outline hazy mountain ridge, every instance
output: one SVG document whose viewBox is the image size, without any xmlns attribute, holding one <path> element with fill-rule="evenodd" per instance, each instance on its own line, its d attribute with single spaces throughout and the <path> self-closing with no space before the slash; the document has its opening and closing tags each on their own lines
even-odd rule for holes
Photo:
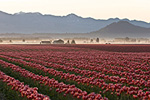
<svg viewBox="0 0 150 100">
<path fill-rule="evenodd" d="M 123 37 L 150 37 L 150 28 L 147 28 L 139 26 L 134 25 L 126 21 L 118 21 L 120 22 L 115 22 L 109 25 L 108 25 L 105 27 L 97 31 L 93 32 L 90 33 L 92 34 L 96 34 L 101 36 L 102 37 L 108 38 Z"/>
<path fill-rule="evenodd" d="M 48 15 L 44 15 L 40 13 L 36 12 L 37 13 L 26 13 L 22 12 L 13 14 L 10 14 L 0 11 L 0 33 L 87 33 L 98 30 L 114 22 L 117 22 L 121 20 L 130 22 L 131 23 L 138 26 L 150 28 L 150 23 L 144 22 L 145 21 L 140 21 L 124 19 L 115 18 L 111 18 L 107 20 L 103 20 L 91 18 L 83 18 L 74 14 L 70 14 L 66 16 L 60 16 Z"/>
</svg>

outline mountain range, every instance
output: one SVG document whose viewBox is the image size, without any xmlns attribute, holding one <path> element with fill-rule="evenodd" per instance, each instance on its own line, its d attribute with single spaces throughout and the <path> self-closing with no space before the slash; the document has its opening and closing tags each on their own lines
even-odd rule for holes
<svg viewBox="0 0 150 100">
<path fill-rule="evenodd" d="M 136 38 L 134 37 L 139 38 L 149 38 L 150 36 L 150 28 L 147 28 L 139 26 L 134 25 L 129 22 L 125 21 L 118 21 L 120 22 L 115 22 L 109 25 L 108 25 L 105 27 L 97 31 L 93 32 L 90 33 L 94 35 L 97 36 L 95 35 L 105 38 L 109 38 L 124 37 L 131 37 Z"/>
<path fill-rule="evenodd" d="M 105 34 L 112 33 L 118 34 L 119 33 L 128 33 L 125 29 L 124 31 L 121 27 L 123 27 L 127 26 L 129 33 L 145 33 L 146 34 L 150 27 L 150 23 L 142 21 L 132 20 L 127 19 L 111 18 L 107 20 L 96 19 L 88 17 L 89 18 L 84 18 L 80 16 L 73 14 L 69 14 L 65 16 L 58 16 L 50 15 L 46 14 L 44 15 L 40 13 L 30 13 L 32 12 L 27 13 L 21 12 L 13 14 L 10 14 L 0 11 L 0 33 L 91 33 L 101 33 Z M 126 26 L 121 26 L 122 24 Z M 119 25 L 118 23 L 119 21 Z"/>
</svg>

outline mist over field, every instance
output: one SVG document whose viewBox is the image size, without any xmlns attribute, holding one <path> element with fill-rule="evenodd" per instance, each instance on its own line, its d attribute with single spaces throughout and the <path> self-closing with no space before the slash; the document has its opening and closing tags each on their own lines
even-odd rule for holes
<svg viewBox="0 0 150 100">
<path fill-rule="evenodd" d="M 66 44 L 68 40 L 69 41 L 75 40 L 77 44 L 99 44 L 112 43 L 117 44 L 115 43 L 128 44 L 133 43 L 138 44 L 149 43 L 150 31 L 150 23 L 149 23 L 142 21 L 114 18 L 110 18 L 107 20 L 95 19 L 90 17 L 86 18 L 84 18 L 75 14 L 69 14 L 65 16 L 45 15 L 42 14 L 37 12 L 35 13 L 30 13 L 32 12 L 27 13 L 21 12 L 13 14 L 6 13 L 1 11 L 0 14 L 0 37 L 1 43 L 7 44 L 8 43 L 15 44 L 20 43 L 18 44 L 34 43 L 38 44 L 42 42 L 43 41 L 51 41 L 52 44 L 55 40 L 57 40 L 62 39 Z"/>
<path fill-rule="evenodd" d="M 150 100 L 150 18 L 150 0 L 0 0 L 0 100 Z"/>
</svg>

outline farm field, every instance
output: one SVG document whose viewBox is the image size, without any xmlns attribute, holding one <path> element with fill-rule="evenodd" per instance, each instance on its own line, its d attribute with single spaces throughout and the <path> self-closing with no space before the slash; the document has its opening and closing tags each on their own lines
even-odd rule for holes
<svg viewBox="0 0 150 100">
<path fill-rule="evenodd" d="M 3 100 L 150 100 L 150 45 L 116 45 L 108 44 L 104 45 L 94 44 L 90 44 L 86 45 L 0 45 L 0 97 Z"/>
</svg>

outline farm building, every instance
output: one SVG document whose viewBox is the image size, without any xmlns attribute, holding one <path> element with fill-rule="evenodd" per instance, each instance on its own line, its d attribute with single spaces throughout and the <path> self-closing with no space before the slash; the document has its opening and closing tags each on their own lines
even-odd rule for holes
<svg viewBox="0 0 150 100">
<path fill-rule="evenodd" d="M 41 41 L 40 44 L 51 44 L 51 41 Z"/>
<path fill-rule="evenodd" d="M 54 39 L 53 44 L 64 44 L 64 41 L 60 39 L 59 40 L 55 40 Z"/>
</svg>

